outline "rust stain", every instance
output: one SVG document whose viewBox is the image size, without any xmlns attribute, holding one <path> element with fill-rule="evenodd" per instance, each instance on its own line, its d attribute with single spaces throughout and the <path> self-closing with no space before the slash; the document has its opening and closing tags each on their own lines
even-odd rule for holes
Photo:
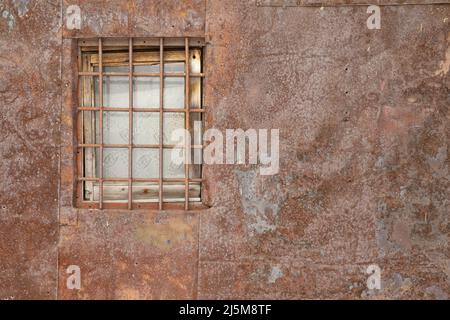
<svg viewBox="0 0 450 320">
<path fill-rule="evenodd" d="M 168 220 L 161 223 L 156 223 L 153 221 L 147 221 L 137 228 L 136 232 L 136 236 L 138 240 L 161 249 L 169 249 L 181 242 L 190 242 L 194 240 L 193 234 L 192 225 L 188 224 L 181 218 L 169 218 Z"/>
</svg>

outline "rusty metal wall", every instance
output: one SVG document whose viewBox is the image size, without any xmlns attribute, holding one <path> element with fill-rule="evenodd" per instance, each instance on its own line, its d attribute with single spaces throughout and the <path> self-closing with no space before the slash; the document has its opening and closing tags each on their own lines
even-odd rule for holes
<svg viewBox="0 0 450 320">
<path fill-rule="evenodd" d="M 449 161 L 450 115 L 450 4 L 430 4 L 382 6 L 380 31 L 366 28 L 367 6 L 338 6 L 352 1 L 315 1 L 319 7 L 257 5 L 256 1 L 221 0 L 161 1 L 139 0 L 88 1 L 83 0 L 46 1 L 0 0 L 0 249 L 0 299 L 43 298 L 47 299 L 276 298 L 447 298 L 450 293 L 450 202 Z M 273 176 L 260 176 L 256 166 L 213 166 L 204 168 L 210 209 L 196 212 L 171 211 L 83 210 L 73 208 L 73 111 L 70 103 L 75 93 L 73 85 L 73 38 L 101 36 L 205 36 L 207 128 L 280 128 L 280 173 Z M 67 30 L 65 12 L 72 3 L 81 7 L 81 30 Z M 66 289 L 66 267 L 73 264 L 81 266 L 81 290 Z M 366 268 L 373 263 L 381 267 L 382 290 L 368 290 Z"/>
</svg>

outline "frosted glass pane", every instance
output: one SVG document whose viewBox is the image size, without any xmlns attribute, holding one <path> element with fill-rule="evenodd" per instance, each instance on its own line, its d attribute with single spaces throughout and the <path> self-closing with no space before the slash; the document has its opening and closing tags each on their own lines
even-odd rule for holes
<svg viewBox="0 0 450 320">
<path fill-rule="evenodd" d="M 136 149 L 133 149 L 133 169 L 132 167 L 133 173 L 133 177 L 138 178 L 159 178 L 159 149 L 145 149 L 140 148 Z"/>
<path fill-rule="evenodd" d="M 129 71 L 129 67 L 127 66 L 103 66 L 103 72 L 110 73 L 108 72 L 128 73 Z M 96 67 L 96 71 L 98 71 L 98 67 Z"/>
<path fill-rule="evenodd" d="M 180 77 L 168 77 L 164 79 L 164 108 L 184 108 L 185 87 L 185 83 L 184 78 Z"/>
<path fill-rule="evenodd" d="M 154 64 L 156 65 L 134 65 L 133 68 L 134 72 L 139 73 L 159 73 L 159 64 Z"/>
<path fill-rule="evenodd" d="M 129 81 L 127 76 L 103 76 L 103 107 L 129 107 L 129 101 L 128 97 L 129 93 Z M 99 80 L 97 77 L 95 80 L 95 95 L 96 105 L 100 105 L 99 98 Z M 115 73 L 120 71 L 114 70 Z"/>
<path fill-rule="evenodd" d="M 202 153 L 202 149 L 192 149 L 191 154 L 191 163 L 189 169 L 189 177 L 192 178 L 196 179 L 197 178 L 201 178 L 201 171 Z"/>
<path fill-rule="evenodd" d="M 135 108 L 160 108 L 160 79 L 155 77 L 135 77 L 133 80 L 133 103 Z"/>
<path fill-rule="evenodd" d="M 103 138 L 104 144 L 128 144 L 129 126 L 129 116 L 128 112 L 103 112 Z"/>
<path fill-rule="evenodd" d="M 133 144 L 159 144 L 159 113 L 151 113 L 133 112 Z"/>
<path fill-rule="evenodd" d="M 169 63 L 165 63 L 164 66 L 164 72 L 168 73 L 172 72 L 184 72 L 185 68 L 184 66 L 185 66 L 184 62 L 171 62 Z"/>
<path fill-rule="evenodd" d="M 163 122 L 164 133 L 163 136 L 163 144 L 173 144 L 180 143 L 180 141 L 175 140 L 177 139 L 172 139 L 172 132 L 177 129 L 182 128 L 184 129 L 185 125 L 185 114 L 183 113 L 166 112 L 164 113 Z"/>
<path fill-rule="evenodd" d="M 103 173 L 105 178 L 128 178 L 128 149 L 124 148 L 103 148 Z"/>
<path fill-rule="evenodd" d="M 172 160 L 172 152 L 176 152 L 176 156 L 185 158 L 184 157 L 184 149 L 164 149 L 163 152 L 163 178 L 184 178 L 185 176 L 185 169 L 184 162 L 179 164 L 177 162 L 173 161 Z"/>
</svg>

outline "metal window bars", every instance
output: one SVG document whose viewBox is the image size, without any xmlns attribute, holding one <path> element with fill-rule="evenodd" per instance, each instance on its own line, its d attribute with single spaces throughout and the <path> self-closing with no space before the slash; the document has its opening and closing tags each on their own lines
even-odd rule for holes
<svg viewBox="0 0 450 320">
<path fill-rule="evenodd" d="M 164 143 L 164 114 L 177 112 L 184 113 L 184 129 L 191 131 L 190 114 L 201 114 L 205 112 L 202 102 L 202 84 L 201 80 L 204 76 L 201 67 L 192 72 L 190 62 L 190 49 L 200 50 L 204 43 L 202 39 L 194 38 L 129 38 L 121 39 L 99 38 L 79 40 L 78 51 L 78 73 L 77 140 L 77 203 L 79 207 L 92 208 L 153 208 L 158 209 L 179 207 L 164 201 L 164 183 L 178 183 L 184 185 L 184 206 L 180 207 L 189 210 L 190 206 L 190 199 L 189 192 L 191 183 L 199 183 L 201 188 L 202 177 L 196 178 L 190 177 L 191 155 L 192 150 L 204 148 L 202 144 L 192 144 L 186 139 L 184 145 L 184 178 L 164 178 L 164 149 L 175 148 L 181 148 L 177 145 Z M 135 112 L 150 113 L 159 113 L 159 140 L 157 144 L 134 144 L 133 137 L 133 116 Z M 135 77 L 148 77 L 159 78 L 159 108 L 135 108 L 133 100 L 134 93 L 133 89 Z M 104 112 L 128 112 L 128 144 L 113 144 L 105 143 L 104 137 L 103 118 Z M 159 178 L 135 178 L 133 171 L 133 150 L 140 148 L 159 149 L 158 167 Z M 104 104 L 104 79 L 106 77 L 128 76 L 128 107 L 112 107 Z M 104 177 L 104 148 L 126 148 L 128 152 L 128 177 Z M 165 108 L 164 101 L 164 85 L 165 79 L 171 77 L 184 77 L 184 108 Z M 159 72 L 135 72 L 134 68 L 135 54 L 135 49 L 144 47 L 159 51 Z M 105 72 L 104 65 L 105 50 L 116 50 L 122 54 L 127 47 L 128 72 Z M 142 202 L 136 203 L 133 198 L 133 186 L 134 182 L 149 183 L 158 183 L 158 193 L 157 202 Z M 119 182 L 126 183 L 128 188 L 127 200 L 123 202 L 108 202 L 104 197 L 105 182 Z M 165 72 L 165 48 L 184 50 L 184 72 Z M 98 128 L 94 133 L 98 140 L 86 142 L 85 135 L 85 112 L 98 113 Z M 83 90 L 94 90 L 92 86 L 87 88 L 81 77 L 98 78 L 98 104 L 94 98 L 86 100 Z M 83 51 L 88 50 L 97 51 L 96 62 L 98 66 L 97 71 L 93 69 L 86 70 L 82 59 Z M 86 152 L 87 148 L 95 150 L 95 154 L 99 153 L 98 170 L 85 170 Z M 98 184 L 98 201 L 86 200 L 84 196 L 85 187 L 87 182 Z M 200 99 L 193 105 L 190 98 L 191 92 L 191 82 L 194 78 L 199 80 Z M 89 156 L 90 161 L 95 161 L 96 156 Z M 141 49 L 136 55 L 143 53 Z"/>
</svg>

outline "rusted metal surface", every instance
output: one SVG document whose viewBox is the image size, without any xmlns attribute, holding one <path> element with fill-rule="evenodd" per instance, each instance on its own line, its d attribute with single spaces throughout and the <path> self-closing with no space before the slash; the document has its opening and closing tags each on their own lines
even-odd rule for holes
<svg viewBox="0 0 450 320">
<path fill-rule="evenodd" d="M 449 6 L 382 7 L 382 30 L 368 30 L 365 26 L 367 16 L 365 7 L 312 8 L 256 8 L 240 1 L 207 1 L 207 39 L 212 44 L 207 55 L 207 98 L 209 126 L 223 128 L 236 127 L 281 128 L 280 174 L 272 177 L 260 177 L 254 167 L 227 168 L 205 167 L 213 209 L 201 215 L 200 236 L 199 298 L 366 298 L 375 296 L 382 298 L 436 298 L 436 292 L 449 293 L 448 221 L 450 187 L 448 178 L 449 104 L 449 83 L 448 62 L 450 41 Z M 381 266 L 385 287 L 381 292 L 367 290 L 365 270 L 372 262 Z"/>
<path fill-rule="evenodd" d="M 182 212 L 161 213 L 151 212 L 130 212 L 126 209 L 122 211 L 113 211 L 106 215 L 93 211 L 80 211 L 78 226 L 61 228 L 61 235 L 59 281 L 59 299 L 168 299 L 192 298 L 195 293 L 196 261 L 198 224 L 197 214 Z M 78 264 L 81 269 L 82 283 L 81 290 L 67 290 L 66 285 L 66 267 L 72 264 Z"/>
<path fill-rule="evenodd" d="M 26 1 L 0 0 L 0 164 L 2 173 L 0 199 L 0 298 L 90 299 L 233 298 L 413 298 L 442 299 L 450 296 L 449 241 L 450 184 L 449 180 L 450 102 L 450 5 L 383 6 L 381 30 L 367 30 L 367 7 L 258 7 L 255 1 L 222 0 L 178 1 Z M 205 166 L 206 203 L 212 207 L 206 210 L 104 210 L 76 209 L 76 92 L 77 47 L 72 38 L 110 37 L 206 37 L 205 60 L 205 82 L 206 128 L 280 128 L 280 174 L 260 177 L 256 166 Z M 70 4 L 79 4 L 82 14 L 81 30 L 68 30 L 62 15 Z M 367 290 L 365 269 L 371 264 L 378 264 L 382 271 L 382 291 Z M 69 290 L 66 286 L 68 265 L 81 266 L 81 290 Z"/>
<path fill-rule="evenodd" d="M 325 6 L 329 7 L 332 6 L 368 6 L 372 5 L 385 6 L 395 6 L 418 5 L 448 4 L 448 0 L 371 0 L 373 1 L 367 0 L 256 0 L 256 5 L 263 7 L 294 7 L 298 6 L 303 7 L 314 6 L 312 7 L 320 6 L 318 7 Z"/>
<path fill-rule="evenodd" d="M 69 5 L 79 5 L 83 13 L 82 17 L 81 30 L 72 30 L 64 29 L 64 36 L 69 37 L 94 37 L 101 36 L 105 37 L 132 36 L 137 37 L 141 36 L 146 37 L 182 37 L 186 36 L 195 37 L 201 37 L 204 35 L 205 21 L 205 0 L 191 0 L 187 1 L 171 0 L 134 0 L 130 1 L 118 0 L 111 0 L 107 1 L 101 0 L 94 1 L 80 0 L 63 0 L 63 12 L 66 12 Z"/>
<path fill-rule="evenodd" d="M 21 1 L 0 1 L 0 168 L 1 172 L 0 187 L 0 276 L 0 298 L 11 299 L 39 297 L 48 299 L 56 297 L 56 280 L 55 271 L 57 267 L 59 156 L 59 121 L 61 112 L 60 77 L 61 43 L 61 23 L 59 3 L 25 3 Z"/>
</svg>

